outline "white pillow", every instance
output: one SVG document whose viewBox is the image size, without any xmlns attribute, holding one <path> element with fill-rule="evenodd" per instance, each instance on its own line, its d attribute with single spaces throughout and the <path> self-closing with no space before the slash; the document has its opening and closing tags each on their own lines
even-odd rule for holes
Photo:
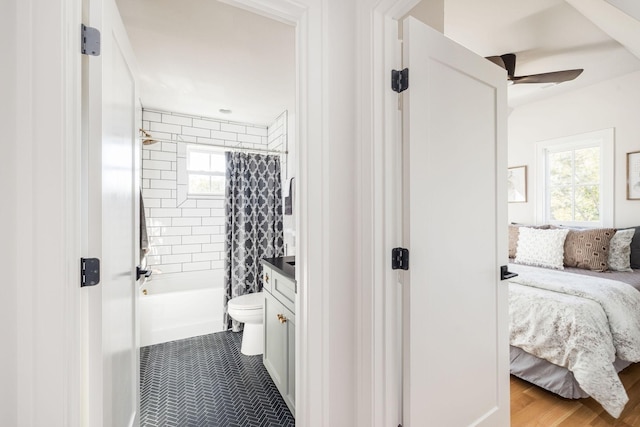
<svg viewBox="0 0 640 427">
<path fill-rule="evenodd" d="M 548 230 L 523 227 L 520 230 L 516 253 L 515 262 L 517 263 L 562 270 L 564 269 L 563 263 L 564 257 L 564 242 L 570 229 L 552 229 Z"/>
<path fill-rule="evenodd" d="M 630 245 L 636 229 L 633 229 L 617 230 L 610 242 L 608 262 L 610 270 L 619 271 L 626 271 L 630 272 L 633 271 L 630 267 L 630 258 L 631 250 Z"/>
</svg>

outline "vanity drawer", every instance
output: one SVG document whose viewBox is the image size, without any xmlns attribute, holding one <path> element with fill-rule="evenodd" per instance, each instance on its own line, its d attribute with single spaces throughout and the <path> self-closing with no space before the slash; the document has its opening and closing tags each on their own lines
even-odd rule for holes
<svg viewBox="0 0 640 427">
<path fill-rule="evenodd" d="M 295 313 L 295 302 L 296 286 L 295 281 L 285 277 L 273 269 L 270 277 L 271 287 L 269 290 L 282 304 L 294 313 Z"/>
</svg>

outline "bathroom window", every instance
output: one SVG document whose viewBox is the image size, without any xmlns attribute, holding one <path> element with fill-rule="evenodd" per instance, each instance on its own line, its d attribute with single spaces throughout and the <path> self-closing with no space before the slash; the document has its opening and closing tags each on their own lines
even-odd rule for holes
<svg viewBox="0 0 640 427">
<path fill-rule="evenodd" d="M 188 191 L 188 196 L 223 196 L 225 192 L 225 156 L 224 152 L 204 146 L 196 145 L 187 145 L 187 152 L 186 166 Z"/>
</svg>

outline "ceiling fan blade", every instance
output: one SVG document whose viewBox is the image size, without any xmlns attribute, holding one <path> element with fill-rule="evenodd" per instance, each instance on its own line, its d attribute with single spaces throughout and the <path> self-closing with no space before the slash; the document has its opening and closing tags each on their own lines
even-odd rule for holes
<svg viewBox="0 0 640 427">
<path fill-rule="evenodd" d="M 491 56 L 484 59 L 486 59 L 501 67 L 502 68 L 507 69 L 503 60 L 500 56 Z"/>
<path fill-rule="evenodd" d="M 505 69 L 507 70 L 508 76 L 512 77 L 515 75 L 516 61 L 516 55 L 512 53 L 508 53 L 510 54 L 504 54 L 500 56 L 503 61 L 505 65 Z"/>
<path fill-rule="evenodd" d="M 531 83 L 559 83 L 569 81 L 575 79 L 583 72 L 583 69 L 574 69 L 572 70 L 567 70 L 523 76 L 512 76 L 508 79 L 514 83 L 512 84 Z"/>
</svg>

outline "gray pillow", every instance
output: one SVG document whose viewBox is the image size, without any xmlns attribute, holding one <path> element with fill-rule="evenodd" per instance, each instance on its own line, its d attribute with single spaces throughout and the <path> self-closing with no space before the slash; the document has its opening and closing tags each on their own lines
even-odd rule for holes
<svg viewBox="0 0 640 427">
<path fill-rule="evenodd" d="M 635 228 L 635 233 L 631 242 L 631 246 L 630 265 L 632 269 L 640 269 L 640 226 L 636 227 L 627 227 L 630 228 Z"/>
</svg>

